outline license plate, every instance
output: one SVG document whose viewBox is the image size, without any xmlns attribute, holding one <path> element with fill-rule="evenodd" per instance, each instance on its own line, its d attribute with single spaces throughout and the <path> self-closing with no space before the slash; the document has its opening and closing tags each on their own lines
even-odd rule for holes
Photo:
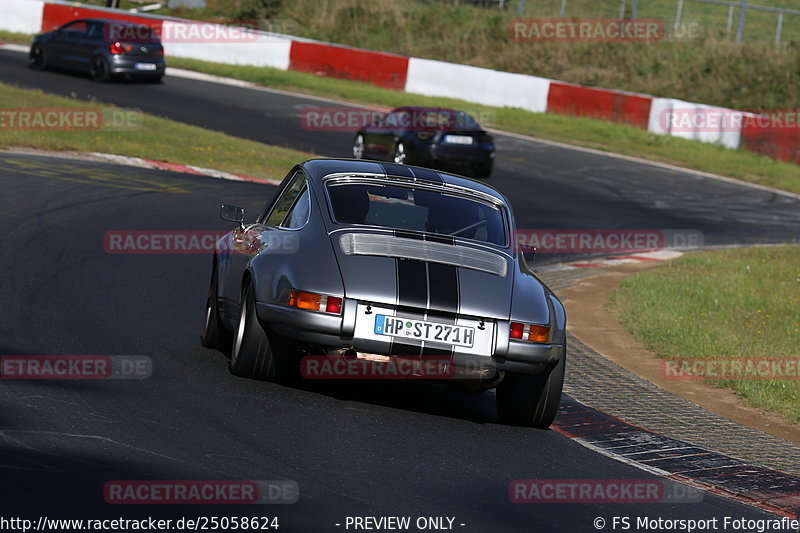
<svg viewBox="0 0 800 533">
<path fill-rule="evenodd" d="M 157 66 L 156 64 L 148 63 L 136 63 L 135 65 L 135 69 L 138 70 L 153 71 L 157 70 Z"/>
<path fill-rule="evenodd" d="M 374 329 L 375 334 L 433 342 L 437 342 L 471 348 L 475 341 L 475 327 L 462 326 L 410 319 L 384 315 L 376 315 Z"/>
<path fill-rule="evenodd" d="M 473 137 L 469 136 L 459 135 L 446 135 L 444 139 L 445 142 L 451 144 L 469 145 L 473 144 Z"/>
</svg>

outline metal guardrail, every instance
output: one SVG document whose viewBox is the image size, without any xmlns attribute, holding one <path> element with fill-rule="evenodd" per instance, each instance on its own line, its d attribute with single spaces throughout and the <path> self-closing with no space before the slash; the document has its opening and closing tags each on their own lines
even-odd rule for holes
<svg viewBox="0 0 800 533">
<path fill-rule="evenodd" d="M 784 19 L 784 15 L 800 15 L 800 10 L 758 5 L 748 3 L 748 0 L 741 0 L 737 2 L 726 0 L 687 0 L 694 2 L 725 6 L 728 6 L 727 30 L 727 34 L 730 34 L 733 20 L 734 9 L 739 8 L 739 13 L 736 37 L 736 41 L 741 43 L 743 36 L 747 11 L 751 9 L 753 10 L 778 13 L 775 37 L 775 43 L 780 46 Z M 685 0 L 677 0 L 677 13 L 675 19 L 674 26 L 677 27 L 680 25 L 683 8 Z M 635 4 L 638 0 L 632 0 Z"/>
<path fill-rule="evenodd" d="M 673 25 L 675 29 L 679 28 L 684 18 L 684 7 L 687 2 L 715 5 L 728 8 L 727 12 L 726 35 L 731 36 L 735 15 L 737 15 L 735 38 L 737 42 L 743 41 L 748 11 L 757 11 L 777 14 L 774 38 L 775 44 L 781 45 L 786 16 L 800 16 L 800 9 L 783 8 L 750 3 L 750 0 L 675 0 L 675 14 Z M 527 0 L 461 0 L 462 2 L 485 7 L 499 7 L 503 9 L 515 9 L 520 16 L 541 6 L 539 1 L 531 2 Z M 619 6 L 619 18 L 638 18 L 640 7 L 649 7 L 653 4 L 650 0 L 597 0 L 597 7 Z M 569 15 L 568 11 L 570 4 L 574 4 L 574 0 L 560 0 L 556 5 L 560 3 L 559 16 L 564 17 Z"/>
</svg>

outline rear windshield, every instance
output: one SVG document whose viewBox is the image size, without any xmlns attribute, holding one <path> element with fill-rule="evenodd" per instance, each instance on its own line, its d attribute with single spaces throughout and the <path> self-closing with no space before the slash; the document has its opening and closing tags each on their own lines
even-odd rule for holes
<svg viewBox="0 0 800 533">
<path fill-rule="evenodd" d="M 395 229 L 434 233 L 470 239 L 506 247 L 506 227 L 502 210 L 496 206 L 476 200 L 409 187 L 362 184 L 334 184 L 327 186 L 334 219 L 337 223 L 371 225 Z"/>
<path fill-rule="evenodd" d="M 122 21 L 110 21 L 105 24 L 104 30 L 104 36 L 107 41 L 112 42 L 140 43 L 145 44 L 160 44 L 160 30 L 154 27 Z"/>
</svg>

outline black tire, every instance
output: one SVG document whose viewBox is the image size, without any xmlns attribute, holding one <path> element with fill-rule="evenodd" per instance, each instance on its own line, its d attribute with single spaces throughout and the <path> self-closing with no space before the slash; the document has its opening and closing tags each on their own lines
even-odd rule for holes
<svg viewBox="0 0 800 533">
<path fill-rule="evenodd" d="M 558 411 L 563 385 L 565 371 L 566 349 L 556 366 L 535 375 L 512 373 L 507 374 L 496 390 L 496 404 L 501 421 L 506 424 L 545 429 L 551 425 Z"/>
<path fill-rule="evenodd" d="M 108 82 L 111 78 L 111 72 L 107 60 L 101 56 L 96 56 L 92 59 L 90 73 L 92 80 L 99 83 L 103 83 Z"/>
<path fill-rule="evenodd" d="M 354 139 L 352 152 L 355 159 L 364 159 L 365 147 L 363 135 L 364 134 L 358 133 Z"/>
<path fill-rule="evenodd" d="M 231 333 L 225 326 L 219 314 L 217 292 L 217 265 L 215 260 L 214 262 L 210 285 L 207 298 L 205 320 L 203 331 L 201 335 L 201 342 L 202 346 L 212 349 L 225 349 L 229 347 L 231 342 Z"/>
<path fill-rule="evenodd" d="M 32 46 L 29 52 L 28 61 L 28 67 L 37 70 L 43 70 L 47 68 L 47 62 L 46 55 L 44 49 L 39 45 L 37 44 Z"/>
<path fill-rule="evenodd" d="M 398 164 L 407 164 L 408 160 L 408 155 L 404 144 L 401 140 L 396 144 L 393 156 L 393 161 Z"/>
<path fill-rule="evenodd" d="M 245 283 L 242 293 L 242 306 L 237 328 L 233 335 L 231 354 L 230 370 L 235 375 L 248 378 L 283 383 L 291 381 L 299 370 L 299 364 L 288 350 L 286 343 L 282 342 L 280 338 L 268 331 L 261 325 L 256 314 L 254 291 L 252 285 L 249 281 Z"/>
</svg>

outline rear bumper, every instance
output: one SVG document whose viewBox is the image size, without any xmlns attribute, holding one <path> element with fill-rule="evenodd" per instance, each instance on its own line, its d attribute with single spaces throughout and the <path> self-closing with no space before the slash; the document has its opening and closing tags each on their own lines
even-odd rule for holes
<svg viewBox="0 0 800 533">
<path fill-rule="evenodd" d="M 487 171 L 491 170 L 494 159 L 494 150 L 479 147 L 467 148 L 439 145 L 414 153 L 411 159 L 411 163 L 454 172 L 465 170 L 472 172 Z"/>
<path fill-rule="evenodd" d="M 159 77 L 164 75 L 166 70 L 166 65 L 164 59 L 155 60 L 151 58 L 140 57 L 140 58 L 120 56 L 114 56 L 110 63 L 110 70 L 112 74 L 127 74 L 145 77 Z M 155 65 L 150 70 L 143 68 L 137 68 L 137 65 Z"/>
<path fill-rule="evenodd" d="M 258 317 L 262 324 L 267 324 L 279 335 L 302 342 L 323 346 L 330 349 L 353 349 L 358 352 L 386 355 L 388 343 L 378 343 L 373 340 L 354 337 L 358 301 L 345 299 L 341 316 L 292 308 L 272 304 L 256 303 Z M 508 339 L 509 321 L 496 321 L 492 355 L 453 354 L 452 360 L 456 366 L 471 373 L 481 369 L 532 374 L 536 374 L 560 360 L 564 353 L 564 346 L 556 344 L 538 344 Z"/>
</svg>

